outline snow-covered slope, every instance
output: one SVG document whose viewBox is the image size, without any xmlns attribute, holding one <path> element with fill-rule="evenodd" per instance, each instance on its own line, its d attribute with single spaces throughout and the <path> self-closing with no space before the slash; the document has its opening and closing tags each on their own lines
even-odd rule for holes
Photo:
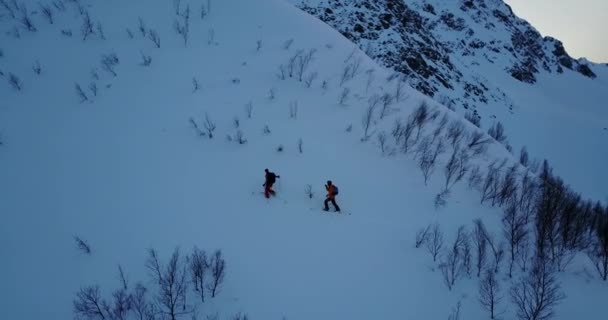
<svg viewBox="0 0 608 320">
<path fill-rule="evenodd" d="M 462 277 L 452 291 L 446 289 L 436 263 L 426 252 L 413 246 L 416 231 L 432 222 L 440 223 L 448 245 L 459 226 L 481 217 L 495 237 L 500 236 L 500 209 L 479 204 L 479 194 L 462 181 L 454 186 L 445 208 L 435 208 L 435 197 L 444 187 L 443 166 L 453 145 L 448 145 L 427 185 L 412 155 L 401 155 L 389 133 L 386 152 L 380 153 L 377 133 L 390 132 L 396 119 L 404 119 L 427 98 L 404 86 L 400 101 L 392 103 L 381 118 L 380 105 L 374 109 L 370 132 L 373 138 L 363 143 L 362 119 L 370 97 L 396 93 L 397 82 L 386 80 L 390 73 L 374 63 L 339 33 L 282 0 L 227 0 L 206 2 L 207 15 L 201 19 L 199 1 L 181 1 L 180 14 L 190 5 L 188 44 L 174 31 L 174 21 L 183 22 L 169 1 L 57 1 L 51 25 L 34 4 L 27 8 L 37 32 L 28 31 L 5 11 L 0 21 L 1 34 L 0 139 L 0 284 L 0 306 L 6 319 L 65 319 L 73 317 L 72 302 L 80 287 L 98 284 L 105 300 L 119 287 L 118 264 L 125 270 L 131 290 L 139 280 L 149 288 L 150 298 L 157 292 L 145 266 L 147 248 L 156 248 L 165 262 L 177 245 L 185 255 L 194 246 L 207 250 L 222 249 L 227 263 L 227 275 L 218 297 L 201 304 L 189 288 L 188 306 L 195 306 L 197 320 L 218 313 L 223 320 L 242 310 L 253 319 L 371 319 L 385 318 L 434 319 L 447 317 L 460 300 L 462 320 L 487 318 L 477 299 L 477 277 Z M 579 259 L 559 277 L 568 296 L 555 312 L 560 318 L 602 319 L 600 309 L 608 288 L 594 276 L 586 260 Z M 292 77 L 279 78 L 298 49 L 317 51 L 303 78 L 316 74 L 310 87 Z M 341 188 L 338 201 L 346 214 L 322 214 L 323 184 L 330 178 Z M 431 101 L 427 101 L 435 117 L 420 136 L 431 136 L 443 118 L 452 123 L 462 122 L 459 116 Z M 275 188 L 279 197 L 267 200 L 260 195 L 264 167 L 281 175 Z M 480 165 L 505 158 L 510 165 L 514 161 L 500 145 L 491 143 L 487 153 L 470 161 Z M 98 28 L 84 42 L 81 28 L 87 12 L 93 23 L 102 25 L 103 39 Z M 93 250 L 89 256 L 74 249 L 74 235 L 85 239 Z M 199 135 L 192 122 L 203 130 L 207 118 L 216 124 L 213 138 Z M 359 66 L 353 80 L 340 81 L 346 65 Z M 115 54 L 119 62 L 111 70 L 103 68 L 101 61 Z M 508 317 L 514 312 L 507 298 L 499 305 Z M 502 267 L 503 295 L 511 284 Z M 160 37 L 160 49 L 149 38 L 154 30 Z M 11 73 L 19 79 L 19 90 L 10 84 Z M 315 194 L 311 200 L 304 191 L 309 184 Z M 468 123 L 463 125 L 468 135 L 477 130 Z M 142 66 L 143 56 L 152 58 L 150 66 Z M 144 37 L 138 29 L 139 17 L 145 26 Z M 236 143 L 240 131 L 247 142 Z M 74 88 L 79 85 L 87 101 Z"/>
<path fill-rule="evenodd" d="M 544 37 L 526 21 L 517 17 L 503 0 L 413 0 L 350 1 L 334 0 L 290 0 L 300 8 L 326 22 L 357 44 L 369 55 L 385 66 L 404 74 L 411 86 L 439 101 L 452 103 L 460 114 L 473 110 L 481 116 L 484 127 L 489 128 L 496 119 L 504 123 L 510 143 L 516 152 L 525 145 L 535 157 L 549 159 L 563 176 L 579 190 L 590 197 L 601 198 L 608 196 L 602 184 L 608 177 L 608 171 L 602 163 L 608 162 L 608 130 L 608 112 L 604 104 L 608 97 L 608 70 L 604 64 L 596 64 L 583 59 L 575 60 L 568 55 L 562 43 L 554 38 Z"/>
</svg>

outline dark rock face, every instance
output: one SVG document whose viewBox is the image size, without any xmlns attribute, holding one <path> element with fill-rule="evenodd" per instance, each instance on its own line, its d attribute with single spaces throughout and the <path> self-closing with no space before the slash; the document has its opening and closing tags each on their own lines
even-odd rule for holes
<svg viewBox="0 0 608 320">
<path fill-rule="evenodd" d="M 483 75 L 474 73 L 474 68 L 481 61 L 496 65 L 498 72 L 505 72 L 516 80 L 531 84 L 536 82 L 538 72 L 563 73 L 563 67 L 591 78 L 597 77 L 587 63 L 582 63 L 569 56 L 560 41 L 549 37 L 544 37 L 525 21 L 515 16 L 510 7 L 501 0 L 454 0 L 448 1 L 428 0 L 321 0 L 310 6 L 306 0 L 291 0 L 301 9 L 329 24 L 366 51 L 373 58 L 380 61 L 386 66 L 406 75 L 413 86 L 429 96 L 446 95 L 466 106 L 472 106 L 492 100 L 510 103 L 501 90 L 488 84 Z"/>
</svg>

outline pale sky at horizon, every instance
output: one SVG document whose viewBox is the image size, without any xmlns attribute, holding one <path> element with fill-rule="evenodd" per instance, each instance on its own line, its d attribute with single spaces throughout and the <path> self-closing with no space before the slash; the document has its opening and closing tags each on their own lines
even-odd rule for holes
<svg viewBox="0 0 608 320">
<path fill-rule="evenodd" d="M 608 0 L 503 0 L 511 6 L 516 15 L 526 20 L 532 25 L 544 36 L 551 36 L 562 41 L 568 53 L 574 58 L 585 57 L 594 62 L 603 63 L 608 63 Z"/>
</svg>

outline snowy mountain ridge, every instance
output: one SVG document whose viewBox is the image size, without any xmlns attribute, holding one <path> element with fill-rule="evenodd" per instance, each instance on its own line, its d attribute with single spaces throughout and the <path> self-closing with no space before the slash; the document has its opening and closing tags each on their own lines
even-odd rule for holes
<svg viewBox="0 0 608 320">
<path fill-rule="evenodd" d="M 386 66 L 406 75 L 411 84 L 420 91 L 430 96 L 445 95 L 461 104 L 466 108 L 476 108 L 478 104 L 487 103 L 491 100 L 510 104 L 509 100 L 504 98 L 499 87 L 490 87 L 493 83 L 474 68 L 481 63 L 495 65 L 495 69 L 502 70 L 521 82 L 535 83 L 539 72 L 563 73 L 565 68 L 592 79 L 598 77 L 593 70 L 600 66 L 582 59 L 576 60 L 569 56 L 559 40 L 549 37 L 543 37 L 527 22 L 515 16 L 510 7 L 503 0 L 413 1 L 391 0 L 371 1 L 361 0 L 344 2 L 339 0 L 292 0 L 298 7 L 331 25 L 352 41 L 358 44 L 371 57 L 378 60 Z M 462 96 L 450 94 L 456 88 L 463 92 Z"/>
</svg>

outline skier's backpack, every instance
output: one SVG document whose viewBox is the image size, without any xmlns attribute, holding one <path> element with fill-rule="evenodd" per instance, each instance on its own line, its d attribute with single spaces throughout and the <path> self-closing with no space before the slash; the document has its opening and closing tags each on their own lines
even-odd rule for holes
<svg viewBox="0 0 608 320">
<path fill-rule="evenodd" d="M 272 172 L 268 174 L 268 183 L 270 184 L 274 184 L 276 181 L 276 177 L 275 173 L 272 173 Z"/>
<path fill-rule="evenodd" d="M 339 194 L 339 190 L 337 186 L 335 185 L 333 185 L 334 195 L 334 196 Z"/>
</svg>

